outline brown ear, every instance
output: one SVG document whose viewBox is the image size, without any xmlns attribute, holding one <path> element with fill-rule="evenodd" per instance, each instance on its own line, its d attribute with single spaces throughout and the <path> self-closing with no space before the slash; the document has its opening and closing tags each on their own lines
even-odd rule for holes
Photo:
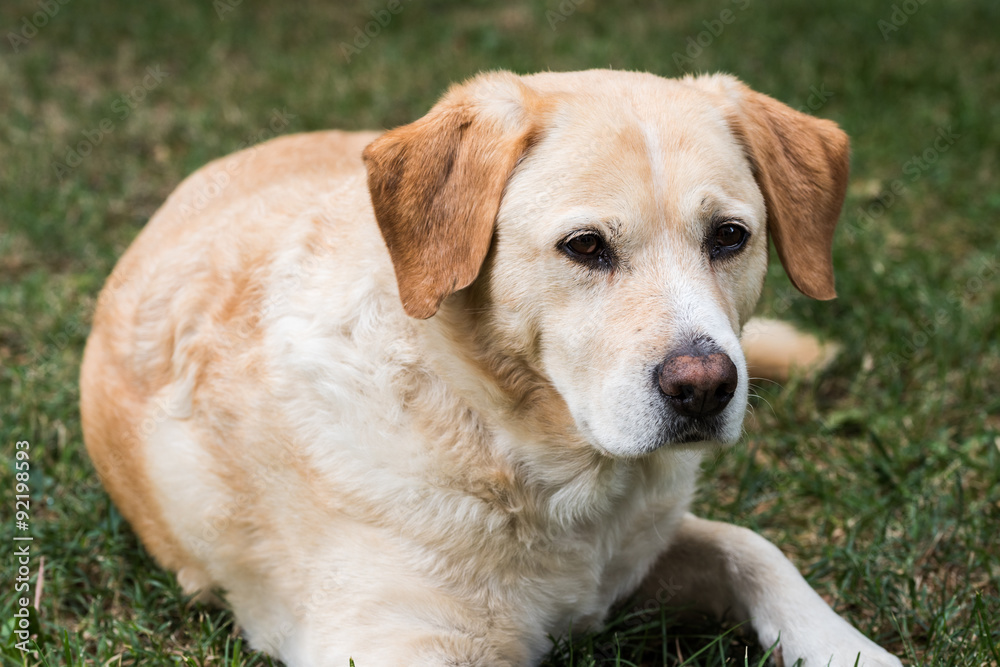
<svg viewBox="0 0 1000 667">
<path fill-rule="evenodd" d="M 832 252 L 833 235 L 845 196 L 849 169 L 849 139 L 834 122 L 803 114 L 767 96 L 751 90 L 731 77 L 714 77 L 737 103 L 730 120 L 739 139 L 743 142 L 765 201 L 768 227 L 781 261 L 792 283 L 807 296 L 823 300 L 835 298 Z"/>
<path fill-rule="evenodd" d="M 435 314 L 444 298 L 474 281 L 490 246 L 501 196 L 514 166 L 538 134 L 533 117 L 539 105 L 532 92 L 510 73 L 494 73 L 480 76 L 461 86 L 454 87 L 424 118 L 388 132 L 368 146 L 363 154 L 368 173 L 368 183 L 375 215 L 392 260 L 403 307 L 408 315 L 425 320 Z"/>
</svg>

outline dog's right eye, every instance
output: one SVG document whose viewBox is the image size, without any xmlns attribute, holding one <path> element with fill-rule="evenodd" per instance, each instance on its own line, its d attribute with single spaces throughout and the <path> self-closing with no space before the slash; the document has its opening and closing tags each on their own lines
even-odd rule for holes
<svg viewBox="0 0 1000 667">
<path fill-rule="evenodd" d="M 603 241 L 597 234 L 590 233 L 577 236 L 571 239 L 567 243 L 567 248 L 575 254 L 586 257 L 596 257 L 603 248 Z"/>
<path fill-rule="evenodd" d="M 743 248 L 750 236 L 749 232 L 741 225 L 730 222 L 726 222 L 716 229 L 713 237 L 709 239 L 709 253 L 712 260 L 721 259 L 735 254 Z"/>
<path fill-rule="evenodd" d="M 560 244 L 563 251 L 574 260 L 590 265 L 595 265 L 601 268 L 611 268 L 612 262 L 611 254 L 603 238 L 595 232 L 585 232 L 571 237 Z"/>
</svg>

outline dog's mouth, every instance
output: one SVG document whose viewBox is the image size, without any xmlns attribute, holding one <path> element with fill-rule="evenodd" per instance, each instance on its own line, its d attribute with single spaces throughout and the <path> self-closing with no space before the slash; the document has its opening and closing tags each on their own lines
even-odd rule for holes
<svg viewBox="0 0 1000 667">
<path fill-rule="evenodd" d="M 658 444 L 655 449 L 669 446 L 702 444 L 709 446 L 719 446 L 728 444 L 730 439 L 726 436 L 725 420 L 720 416 L 704 419 L 697 419 L 678 417 L 663 427 L 658 435 Z"/>
<path fill-rule="evenodd" d="M 716 439 L 711 434 L 705 433 L 692 432 L 679 437 L 666 444 L 686 444 L 714 442 Z"/>
</svg>

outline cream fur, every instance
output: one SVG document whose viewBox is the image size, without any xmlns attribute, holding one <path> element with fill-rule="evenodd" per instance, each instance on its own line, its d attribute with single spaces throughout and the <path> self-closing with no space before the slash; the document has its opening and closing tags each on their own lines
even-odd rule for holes
<svg viewBox="0 0 1000 667">
<path fill-rule="evenodd" d="M 707 609 L 741 609 L 769 644 L 781 633 L 785 660 L 838 665 L 900 664 L 834 614 L 771 544 L 731 526 L 712 528 L 687 514 L 704 450 L 738 440 L 746 404 L 748 376 L 739 337 L 760 293 L 766 267 L 768 212 L 745 147 L 732 131 L 735 79 L 672 80 L 620 71 L 530 75 L 487 74 L 448 97 L 472 96 L 471 110 L 511 133 L 534 113 L 543 127 L 505 182 L 489 253 L 475 282 L 447 297 L 434 317 L 413 320 L 402 309 L 393 266 L 374 215 L 361 153 L 378 134 L 327 132 L 281 138 L 215 162 L 189 177 L 165 203 L 119 263 L 101 296 L 82 370 L 82 409 L 87 446 L 112 497 L 163 566 L 175 570 L 185 591 L 220 590 L 252 643 L 294 667 L 398 665 L 523 665 L 536 663 L 549 647 L 548 635 L 599 627 L 611 605 L 663 576 L 690 577 L 687 592 Z M 713 442 L 665 443 L 662 401 L 650 369 L 696 336 L 712 338 L 737 366 L 740 381 Z M 599 229 L 616 242 L 622 262 L 613 274 L 590 273 L 555 250 L 561 238 L 582 227 Z M 752 235 L 743 253 L 724 263 L 710 263 L 703 252 L 706 226 L 712 217 L 739 218 Z"/>
</svg>

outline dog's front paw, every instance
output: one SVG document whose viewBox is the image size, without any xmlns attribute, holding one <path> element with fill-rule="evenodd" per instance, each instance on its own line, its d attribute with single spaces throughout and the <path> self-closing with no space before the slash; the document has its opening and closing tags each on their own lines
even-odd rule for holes
<svg viewBox="0 0 1000 667">
<path fill-rule="evenodd" d="M 783 641 L 775 653 L 775 666 L 780 667 L 902 667 L 901 661 L 880 647 L 870 642 L 868 647 L 862 648 L 854 647 L 846 648 L 839 648 L 831 652 L 827 650 L 813 651 L 805 651 L 790 647 Z"/>
<path fill-rule="evenodd" d="M 778 647 L 775 653 L 775 664 L 780 667 L 903 667 L 900 660 L 870 640 L 841 618 L 836 617 L 835 627 L 828 627 L 820 632 L 807 632 L 781 633 L 778 639 Z M 761 638 L 766 646 L 774 646 L 776 638 L 771 637 L 771 641 L 761 633 Z"/>
</svg>

